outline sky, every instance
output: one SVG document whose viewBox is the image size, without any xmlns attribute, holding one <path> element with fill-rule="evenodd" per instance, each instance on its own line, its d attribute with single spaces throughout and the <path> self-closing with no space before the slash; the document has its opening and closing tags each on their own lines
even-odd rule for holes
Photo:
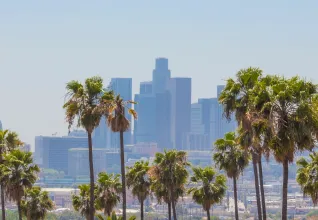
<svg viewBox="0 0 318 220">
<path fill-rule="evenodd" d="M 38 135 L 67 134 L 67 125 L 62 107 L 64 100 L 66 83 L 72 79 L 81 80 L 96 75 L 103 77 L 105 85 L 114 77 L 133 77 L 133 94 L 138 92 L 140 82 L 151 80 L 156 57 L 165 57 L 169 59 L 169 65 L 174 77 L 192 77 L 192 102 L 199 98 L 216 97 L 216 85 L 223 84 L 225 79 L 234 75 L 239 69 L 251 66 L 259 67 L 269 74 L 281 74 L 287 76 L 299 75 L 318 83 L 318 1 L 314 0 L 301 1 L 297 0 L 269 0 L 265 1 L 245 0 L 240 1 L 234 0 L 223 1 L 205 0 L 192 1 L 188 0 L 125 0 L 101 1 L 68 0 L 42 1 L 38 0 L 18 1 L 0 0 L 0 118 L 4 128 L 17 131 L 23 141 L 34 145 L 34 137 Z"/>
</svg>

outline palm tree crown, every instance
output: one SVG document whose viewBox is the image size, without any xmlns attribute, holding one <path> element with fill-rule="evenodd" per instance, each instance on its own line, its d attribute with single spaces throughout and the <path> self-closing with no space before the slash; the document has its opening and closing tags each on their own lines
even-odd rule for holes
<svg viewBox="0 0 318 220">
<path fill-rule="evenodd" d="M 22 197 L 25 195 L 25 190 L 32 187 L 35 182 L 36 182 L 37 178 L 37 174 L 40 170 L 37 165 L 33 164 L 32 153 L 30 152 L 23 152 L 19 150 L 14 150 L 9 153 L 4 155 L 4 163 L 0 167 L 1 171 L 3 174 L 2 181 L 6 182 L 6 196 L 11 200 L 17 202 L 19 213 L 19 218 L 22 219 L 20 206 Z"/>
<path fill-rule="evenodd" d="M 149 177 L 148 176 L 148 171 L 150 170 L 149 163 L 148 161 L 137 161 L 134 165 L 133 167 L 129 167 L 126 176 L 127 184 L 128 188 L 132 188 L 132 194 L 136 197 L 137 197 L 139 202 L 141 205 L 141 219 L 143 220 L 144 216 L 143 215 L 144 211 L 143 206 L 144 206 L 144 202 L 150 194 L 150 190 L 151 182 Z"/>
<path fill-rule="evenodd" d="M 296 179 L 298 183 L 299 183 L 304 194 L 311 197 L 314 204 L 317 205 L 318 203 L 318 186 L 317 182 L 318 182 L 318 153 L 314 153 L 310 155 L 311 160 L 309 163 L 306 159 L 302 158 L 297 161 L 297 166 L 298 164 L 299 168 L 297 171 L 297 175 Z"/>
<path fill-rule="evenodd" d="M 201 167 L 193 167 L 193 175 L 190 182 L 196 186 L 190 188 L 188 192 L 192 195 L 193 200 L 197 203 L 200 204 L 207 213 L 208 217 L 208 220 L 210 219 L 210 210 L 211 206 L 217 203 L 220 203 L 225 194 L 226 190 L 226 177 L 223 175 L 217 175 L 216 171 L 211 167 L 199 168 Z"/>
<path fill-rule="evenodd" d="M 28 220 L 37 219 L 45 219 L 47 212 L 48 211 L 52 210 L 54 207 L 54 205 L 52 201 L 48 196 L 48 192 L 44 191 L 42 191 L 40 187 L 33 187 L 30 189 L 26 190 L 24 199 L 21 202 L 21 207 L 23 215 L 27 217 Z"/>
<path fill-rule="evenodd" d="M 98 176 L 97 185 L 97 205 L 100 209 L 104 209 L 104 215 L 111 216 L 111 214 L 113 210 L 120 201 L 120 195 L 122 188 L 122 186 L 120 182 L 120 175 L 108 174 L 104 172 L 100 172 Z"/>
</svg>

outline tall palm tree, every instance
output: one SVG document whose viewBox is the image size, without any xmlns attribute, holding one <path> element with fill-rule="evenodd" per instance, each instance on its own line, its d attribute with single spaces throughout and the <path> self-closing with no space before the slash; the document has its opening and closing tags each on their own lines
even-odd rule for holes
<svg viewBox="0 0 318 220">
<path fill-rule="evenodd" d="M 177 218 L 176 211 L 176 204 L 181 194 L 176 191 L 184 192 L 184 186 L 187 181 L 188 176 L 188 172 L 186 168 L 189 164 L 187 161 L 187 154 L 183 151 L 172 150 L 168 151 L 164 151 L 164 153 L 156 153 L 154 164 L 149 173 L 151 178 L 157 186 L 164 187 L 169 187 L 165 190 L 168 192 L 169 202 L 171 204 L 174 220 L 178 219 Z"/>
<path fill-rule="evenodd" d="M 90 185 L 86 184 L 79 185 L 79 191 L 80 189 L 79 195 L 72 195 L 72 203 L 74 210 L 78 212 L 84 217 L 88 220 L 90 219 L 91 210 L 90 195 Z M 95 214 L 94 212 L 93 214 Z"/>
<path fill-rule="evenodd" d="M 137 113 L 132 109 L 127 107 L 127 103 L 134 104 L 135 104 L 135 102 L 128 100 L 129 101 L 125 101 L 119 96 L 121 95 L 117 95 L 113 102 L 108 99 L 105 100 L 106 105 L 108 102 L 111 106 L 108 113 L 107 119 L 107 123 L 110 128 L 113 132 L 119 132 L 120 134 L 120 147 L 121 169 L 122 186 L 123 212 L 123 220 L 126 220 L 126 191 L 125 168 L 124 147 L 124 132 L 128 131 L 130 126 L 130 122 L 125 116 L 125 108 L 129 108 L 128 109 L 127 113 L 132 115 L 134 119 L 137 119 Z"/>
<path fill-rule="evenodd" d="M 24 199 L 21 202 L 21 206 L 22 214 L 28 219 L 26 220 L 31 220 L 35 219 L 44 220 L 48 211 L 53 210 L 54 206 L 53 201 L 49 198 L 48 193 L 47 191 L 42 191 L 40 187 L 32 187 L 31 189 L 27 189 L 25 193 Z"/>
<path fill-rule="evenodd" d="M 15 201 L 18 207 L 19 219 L 22 220 L 21 203 L 22 198 L 25 194 L 25 190 L 31 188 L 36 181 L 38 177 L 37 175 L 40 170 L 37 165 L 33 164 L 32 153 L 30 152 L 23 152 L 19 150 L 12 150 L 9 154 L 5 154 L 3 158 L 4 158 L 4 163 L 0 167 L 1 171 L 3 174 L 3 179 L 6 183 L 6 195 L 10 200 Z"/>
<path fill-rule="evenodd" d="M 105 92 L 103 89 L 103 82 L 102 78 L 96 76 L 86 79 L 84 84 L 82 84 L 78 81 L 71 81 L 66 85 L 67 93 L 67 100 L 63 107 L 66 111 L 66 119 L 69 125 L 69 130 L 75 121 L 77 122 L 77 126 L 82 127 L 85 129 L 88 135 L 89 160 L 90 180 L 90 220 L 94 220 L 94 177 L 93 158 L 93 154 L 92 150 L 93 146 L 92 139 L 92 134 L 94 130 L 99 124 L 102 117 L 107 114 L 108 110 L 108 104 L 105 102 L 101 102 L 101 99 L 113 100 L 112 92 Z"/>
<path fill-rule="evenodd" d="M 236 75 L 236 79 L 228 78 L 226 85 L 219 98 L 219 102 L 223 105 L 224 109 L 224 115 L 229 121 L 234 114 L 235 118 L 238 122 L 241 139 L 245 140 L 241 142 L 244 145 L 245 149 L 251 152 L 252 158 L 256 196 L 257 205 L 258 213 L 258 219 L 261 220 L 262 218 L 262 212 L 263 214 L 263 219 L 266 220 L 266 211 L 264 190 L 263 186 L 262 163 L 261 161 L 262 157 L 262 152 L 261 145 L 252 141 L 257 138 L 257 134 L 253 132 L 252 125 L 252 121 L 249 112 L 252 105 L 251 98 L 254 87 L 262 80 L 262 71 L 258 68 L 249 67 L 249 68 L 240 70 Z M 262 197 L 262 207 L 261 204 L 261 199 Z M 261 198 L 260 196 L 260 190 L 261 191 Z"/>
<path fill-rule="evenodd" d="M 106 172 L 102 172 L 98 174 L 97 187 L 97 205 L 99 208 L 104 210 L 104 215 L 110 217 L 113 210 L 117 205 L 120 201 L 120 195 L 122 190 L 122 186 L 120 182 L 120 175 L 108 174 Z"/>
<path fill-rule="evenodd" d="M 19 139 L 17 133 L 9 131 L 10 130 L 0 130 L 0 166 L 3 162 L 3 154 L 4 154 L 22 145 L 22 143 Z M 1 196 L 2 214 L 2 219 L 5 220 L 6 215 L 5 214 L 5 197 L 4 193 L 5 189 L 4 188 L 4 183 L 3 185 L 1 181 L 0 183 Z"/>
<path fill-rule="evenodd" d="M 308 161 L 304 158 L 302 158 L 297 161 L 297 166 L 298 164 L 299 168 L 297 171 L 297 174 L 296 179 L 300 186 L 304 194 L 311 197 L 314 204 L 314 205 L 318 205 L 318 184 L 317 186 L 318 178 L 318 155 L 317 153 L 313 153 L 309 155 L 312 161 Z"/>
<path fill-rule="evenodd" d="M 288 165 L 294 161 L 294 156 L 297 151 L 312 150 L 315 146 L 318 135 L 318 112 L 313 108 L 317 106 L 317 86 L 310 82 L 303 80 L 298 77 L 294 77 L 287 79 L 280 77 L 273 84 L 269 85 L 266 90 L 269 94 L 270 99 L 264 106 L 263 111 L 270 111 L 269 123 L 272 133 L 272 137 L 269 143 L 269 146 L 277 162 L 282 163 L 283 165 L 283 190 L 282 213 L 282 219 L 287 220 L 287 205 L 288 171 Z"/>
<path fill-rule="evenodd" d="M 147 161 L 137 161 L 134 165 L 133 167 L 129 167 L 126 176 L 127 184 L 128 188 L 132 188 L 132 193 L 138 200 L 141 206 L 141 220 L 145 219 L 144 218 L 144 202 L 150 194 L 150 190 L 151 182 L 149 177 L 148 176 L 148 172 L 150 169 L 149 162 Z"/>
<path fill-rule="evenodd" d="M 208 220 L 210 220 L 210 209 L 213 205 L 221 202 L 225 194 L 226 190 L 226 177 L 223 175 L 218 175 L 215 170 L 211 167 L 199 168 L 201 167 L 193 167 L 193 175 L 191 178 L 191 183 L 196 185 L 195 187 L 191 187 L 188 192 L 192 195 L 193 200 L 197 203 L 203 206 L 203 209 L 207 212 L 207 216 Z"/>
<path fill-rule="evenodd" d="M 215 143 L 214 153 L 213 158 L 217 167 L 220 169 L 225 171 L 228 177 L 233 179 L 234 196 L 235 204 L 235 219 L 238 220 L 237 192 L 237 185 L 236 181 L 239 177 L 243 171 L 248 165 L 249 161 L 249 156 L 247 152 L 241 149 L 241 146 L 237 144 L 237 139 L 234 132 L 226 133 L 223 139 L 218 139 Z"/>
</svg>

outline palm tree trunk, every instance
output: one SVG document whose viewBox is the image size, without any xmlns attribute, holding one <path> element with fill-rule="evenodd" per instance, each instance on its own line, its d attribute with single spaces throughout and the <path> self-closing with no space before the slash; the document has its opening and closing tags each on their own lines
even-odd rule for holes
<svg viewBox="0 0 318 220">
<path fill-rule="evenodd" d="M 3 184 L 1 184 L 0 188 L 1 186 L 1 199 L 2 213 L 2 219 L 5 220 L 6 216 L 5 211 L 5 204 L 4 191 Z"/>
<path fill-rule="evenodd" d="M 263 220 L 266 220 L 266 205 L 265 198 L 264 187 L 263 180 L 262 163 L 262 158 L 260 154 L 258 162 L 259 174 L 260 185 L 262 204 L 262 208 Z"/>
<path fill-rule="evenodd" d="M 254 179 L 256 194 L 257 207 L 258 213 L 258 219 L 261 220 L 262 220 L 262 216 L 261 205 L 260 198 L 259 181 L 259 177 L 257 165 L 257 157 L 256 153 L 253 152 L 252 155 L 253 167 L 254 175 Z"/>
<path fill-rule="evenodd" d="M 5 210 L 6 212 L 5 207 L 5 202 L 4 191 L 3 184 L 0 185 L 1 189 L 0 188 L 1 192 L 0 191 L 1 195 L 1 201 L 2 215 L 2 219 L 5 220 L 6 217 Z M 0 163 L 1 165 L 3 160 L 2 155 L 2 148 L 0 148 Z"/>
<path fill-rule="evenodd" d="M 171 215 L 171 202 L 169 202 L 168 205 L 168 214 L 169 218 L 167 219 L 172 220 Z"/>
<path fill-rule="evenodd" d="M 144 218 L 144 203 L 142 200 L 141 205 L 141 220 L 145 219 Z"/>
<path fill-rule="evenodd" d="M 170 188 L 170 192 L 171 198 L 170 196 L 171 200 L 172 208 L 173 216 L 174 220 L 177 220 L 175 201 L 174 196 L 174 192 L 173 185 L 171 184 Z"/>
<path fill-rule="evenodd" d="M 90 132 L 88 132 L 88 136 L 89 154 L 89 159 L 90 177 L 90 205 L 89 210 L 90 208 L 89 218 L 90 220 L 94 220 L 94 185 L 94 176 L 93 159 L 92 142 L 92 136 Z"/>
<path fill-rule="evenodd" d="M 211 210 L 207 209 L 207 220 L 210 220 L 210 211 Z"/>
<path fill-rule="evenodd" d="M 239 219 L 238 215 L 238 211 L 237 196 L 237 190 L 236 179 L 234 176 L 233 180 L 234 192 L 234 196 L 235 210 L 235 219 L 237 220 Z"/>
<path fill-rule="evenodd" d="M 22 213 L 21 206 L 21 202 L 18 198 L 17 204 L 18 210 L 19 220 L 22 220 Z"/>
<path fill-rule="evenodd" d="M 288 161 L 286 158 L 283 163 L 283 189 L 282 208 L 282 220 L 287 220 L 287 201 L 288 185 Z"/>
<path fill-rule="evenodd" d="M 123 220 L 126 220 L 126 188 L 125 171 L 125 167 L 124 150 L 124 132 L 122 131 L 120 131 L 120 150 L 121 164 L 121 168 L 122 186 L 122 194 L 123 204 L 122 202 L 123 210 Z"/>
</svg>

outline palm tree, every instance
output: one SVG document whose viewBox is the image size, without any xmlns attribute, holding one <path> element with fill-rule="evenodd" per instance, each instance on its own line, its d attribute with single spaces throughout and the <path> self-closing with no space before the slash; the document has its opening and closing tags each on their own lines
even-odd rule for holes
<svg viewBox="0 0 318 220">
<path fill-rule="evenodd" d="M 141 205 L 141 220 L 145 219 L 144 218 L 144 202 L 150 194 L 150 190 L 151 182 L 149 177 L 148 176 L 148 171 L 150 170 L 149 163 L 148 161 L 137 161 L 134 165 L 133 167 L 129 167 L 126 176 L 127 184 L 128 188 L 132 188 L 132 194 L 136 197 L 137 197 L 139 202 Z"/>
<path fill-rule="evenodd" d="M 12 150 L 9 154 L 5 154 L 3 158 L 4 158 L 4 163 L 0 167 L 1 171 L 3 174 L 3 179 L 6 183 L 6 196 L 11 200 L 16 202 L 18 207 L 19 219 L 22 220 L 21 203 L 22 198 L 25 194 L 25 190 L 31 188 L 34 183 L 36 182 L 37 178 L 37 174 L 40 170 L 37 165 L 33 164 L 32 153 L 30 152 L 23 152 L 19 150 Z"/>
<path fill-rule="evenodd" d="M 117 95 L 114 101 L 109 101 L 109 99 L 106 99 L 105 103 L 112 105 L 110 106 L 107 118 L 107 123 L 110 128 L 113 132 L 119 132 L 120 134 L 120 147 L 121 169 L 122 187 L 123 209 L 123 220 L 126 220 L 126 189 L 125 170 L 124 147 L 124 132 L 128 131 L 130 126 L 130 122 L 125 116 L 125 108 L 128 108 L 128 114 L 132 115 L 134 119 L 137 119 L 137 113 L 132 109 L 127 107 L 127 103 L 134 104 L 135 104 L 135 102 L 129 101 L 125 101 L 119 96 L 121 95 Z"/>
<path fill-rule="evenodd" d="M 226 172 L 228 177 L 233 179 L 234 196 L 235 204 L 235 219 L 238 220 L 237 192 L 237 186 L 236 181 L 243 171 L 246 166 L 247 168 L 249 161 L 249 156 L 247 152 L 241 149 L 241 147 L 237 143 L 237 139 L 234 132 L 226 133 L 223 139 L 218 139 L 215 143 L 215 152 L 213 158 L 217 167 L 222 170 Z"/>
<path fill-rule="evenodd" d="M 201 167 L 193 167 L 193 175 L 191 178 L 191 183 L 196 185 L 195 187 L 191 187 L 188 192 L 192 195 L 193 200 L 197 203 L 203 206 L 203 209 L 207 212 L 207 216 L 208 220 L 210 220 L 210 208 L 215 204 L 220 203 L 225 194 L 226 190 L 226 177 L 223 175 L 218 175 L 215 170 L 211 167 L 199 168 Z"/>
<path fill-rule="evenodd" d="M 310 82 L 303 80 L 298 77 L 294 77 L 287 79 L 280 77 L 276 77 L 277 79 L 274 84 L 269 85 L 266 89 L 269 95 L 269 101 L 264 104 L 263 111 L 270 111 L 268 123 L 271 129 L 272 137 L 269 143 L 269 146 L 277 162 L 282 163 L 283 165 L 283 190 L 282 213 L 282 219 L 287 220 L 287 199 L 288 177 L 288 165 L 294 161 L 295 152 L 314 149 L 318 135 L 318 112 L 313 108 L 317 106 L 317 86 Z"/>
<path fill-rule="evenodd" d="M 105 92 L 103 89 L 103 80 L 97 76 L 86 79 L 84 85 L 77 81 L 70 81 L 66 87 L 67 91 L 67 96 L 68 100 L 63 107 L 66 111 L 66 119 L 69 125 L 69 130 L 76 119 L 78 127 L 84 127 L 88 135 L 89 160 L 90 178 L 90 220 L 94 220 L 94 177 L 93 158 L 93 154 L 92 150 L 93 146 L 92 139 L 92 134 L 95 128 L 99 125 L 100 121 L 103 116 L 107 115 L 108 110 L 108 105 L 105 101 L 101 102 L 101 99 L 106 100 L 112 100 L 113 98 L 112 92 Z"/>
<path fill-rule="evenodd" d="M 252 140 L 260 140 L 257 133 L 253 132 L 252 125 L 256 115 L 255 113 L 252 121 L 250 110 L 254 103 L 251 103 L 251 96 L 254 96 L 253 91 L 254 87 L 262 80 L 262 69 L 249 67 L 249 68 L 240 70 L 236 75 L 236 79 L 228 78 L 226 85 L 219 98 L 219 102 L 224 106 L 224 115 L 229 121 L 234 114 L 239 126 L 239 132 L 241 136 L 242 142 L 241 144 L 251 153 L 253 166 L 256 197 L 258 212 L 258 219 L 261 220 L 263 215 L 263 219 L 266 220 L 266 210 L 264 190 L 263 185 L 262 162 L 262 149 L 260 143 L 256 143 Z M 262 198 L 262 207 L 261 204 L 261 200 Z M 260 196 L 260 190 L 261 192 L 261 198 Z"/>
<path fill-rule="evenodd" d="M 29 220 L 35 219 L 44 220 L 48 211 L 53 210 L 54 206 L 53 202 L 52 201 L 49 197 L 47 191 L 42 191 L 40 187 L 33 187 L 30 189 L 26 190 L 24 199 L 21 202 L 21 209 L 24 216 Z"/>
<path fill-rule="evenodd" d="M 100 209 L 104 209 L 104 215 L 110 217 L 113 210 L 117 205 L 120 201 L 120 196 L 122 188 L 122 186 L 120 182 L 120 175 L 108 174 L 104 172 L 100 172 L 98 176 L 97 187 L 97 205 Z"/>
<path fill-rule="evenodd" d="M 0 165 L 3 164 L 3 154 L 9 152 L 17 147 L 21 146 L 22 144 L 22 143 L 19 139 L 17 133 L 9 131 L 10 130 L 0 130 Z M 1 191 L 1 195 L 2 215 L 2 219 L 5 220 L 5 197 L 4 193 L 5 189 L 4 188 L 4 184 L 0 183 Z"/>
<path fill-rule="evenodd" d="M 171 204 L 174 220 L 178 219 L 177 218 L 176 213 L 176 204 L 179 198 L 182 194 L 181 193 L 185 191 L 184 186 L 187 181 L 188 176 L 188 172 L 186 168 L 189 164 L 187 161 L 186 152 L 174 150 L 164 151 L 164 153 L 157 153 L 154 162 L 154 166 L 150 169 L 149 174 L 155 185 L 161 189 L 160 192 L 168 192 L 169 203 Z M 165 190 L 162 190 L 162 187 L 169 187 Z"/>
<path fill-rule="evenodd" d="M 90 191 L 90 185 L 86 184 L 83 184 L 78 187 L 80 191 L 79 195 L 72 195 L 72 204 L 74 209 L 78 212 L 84 217 L 88 220 L 89 220 L 91 215 Z M 95 214 L 94 212 L 93 214 Z"/>
<path fill-rule="evenodd" d="M 297 166 L 298 164 L 299 168 L 297 171 L 297 175 L 296 179 L 300 186 L 305 196 L 306 195 L 307 195 L 311 197 L 314 204 L 314 205 L 318 205 L 318 187 L 317 183 L 318 177 L 318 155 L 317 153 L 313 153 L 309 155 L 311 159 L 309 163 L 306 159 L 302 158 L 297 161 Z"/>
</svg>

